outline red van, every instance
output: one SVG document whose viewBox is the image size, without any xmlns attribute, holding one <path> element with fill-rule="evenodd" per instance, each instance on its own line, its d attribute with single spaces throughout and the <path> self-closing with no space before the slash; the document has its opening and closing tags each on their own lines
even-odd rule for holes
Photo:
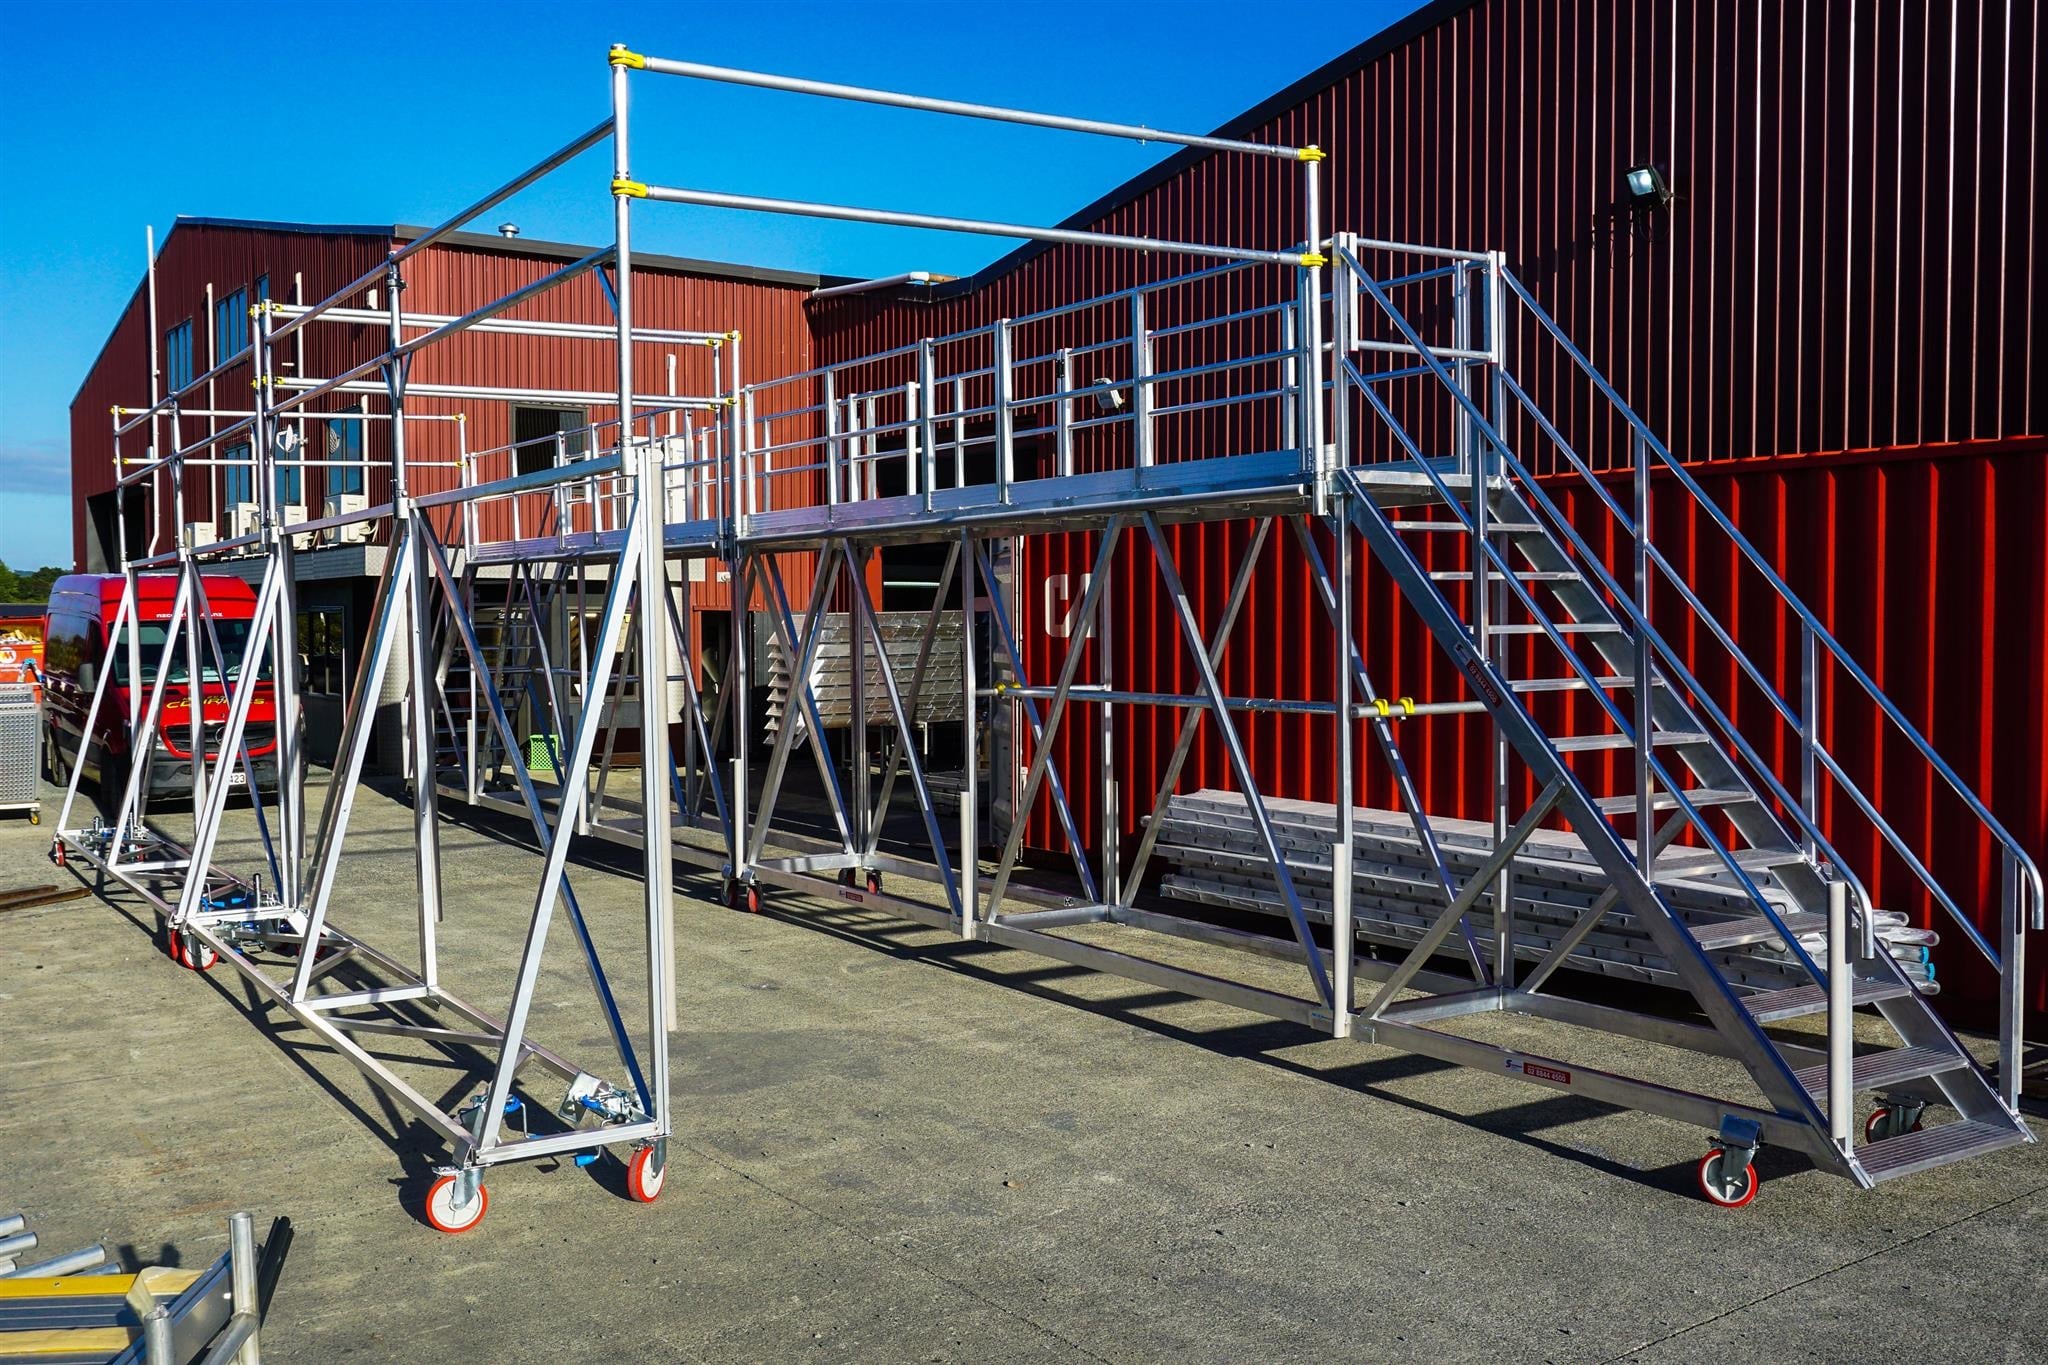
<svg viewBox="0 0 2048 1365">
<path fill-rule="evenodd" d="M 137 577 L 141 678 L 130 679 L 127 641 L 110 639 L 124 588 L 120 575 L 72 575 L 59 578 L 53 586 L 45 620 L 44 671 L 47 760 L 54 780 L 66 780 L 83 744 L 85 769 L 108 799 L 117 801 L 135 761 L 128 724 L 131 702 L 145 709 L 160 667 L 179 580 L 175 574 L 144 574 Z M 205 575 L 203 581 L 229 677 L 223 684 L 209 645 L 202 648 L 201 714 L 209 772 L 218 758 L 217 747 L 228 713 L 228 685 L 238 681 L 257 603 L 251 585 L 230 575 Z M 147 795 L 154 797 L 191 793 L 190 710 L 192 699 L 185 643 L 181 640 L 173 651 L 155 743 L 147 764 Z M 274 791 L 277 778 L 275 748 L 276 703 L 268 658 L 264 659 L 244 738 L 259 788 Z M 106 668 L 112 670 L 90 737 L 83 735 L 95 688 Z M 250 776 L 238 767 L 229 782 L 245 786 Z"/>
</svg>

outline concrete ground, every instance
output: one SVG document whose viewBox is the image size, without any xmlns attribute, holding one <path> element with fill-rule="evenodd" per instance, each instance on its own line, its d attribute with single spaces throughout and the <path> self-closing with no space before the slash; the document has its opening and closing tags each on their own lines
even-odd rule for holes
<svg viewBox="0 0 2048 1365">
<path fill-rule="evenodd" d="M 526 1164 L 493 1173 L 489 1217 L 460 1238 L 431 1232 L 417 1214 L 434 1152 L 349 1065 L 248 1013 L 248 988 L 224 967 L 201 977 L 166 960 L 128 897 L 0 913 L 0 1213 L 23 1210 L 52 1250 L 102 1240 L 130 1260 L 199 1264 L 220 1253 L 230 1210 L 290 1216 L 298 1234 L 263 1334 L 267 1361 L 482 1360 L 1359 1360 L 2037 1360 L 2048 1296 L 2048 1159 L 2028 1146 L 1865 1191 L 1766 1151 L 1762 1197 L 1740 1212 L 1711 1208 L 1692 1191 L 1701 1132 L 1364 1045 L 1326 1041 L 1228 1009 L 816 902 L 779 901 L 759 917 L 713 906 L 706 885 L 678 900 L 682 1024 L 672 1049 L 678 1117 L 666 1190 L 653 1206 L 624 1200 L 615 1165 Z M 447 827 L 445 974 L 474 1004 L 502 1009 L 539 866 L 508 821 Z M 408 944 L 412 850 L 408 808 L 363 789 L 336 922 L 389 948 Z M 605 1070 L 580 968 L 557 940 L 536 1017 L 542 1040 Z M 637 925 L 639 885 L 614 870 L 579 868 L 574 881 L 602 943 L 622 962 Z M 0 817 L 0 889 L 69 879 L 43 861 L 54 806 L 41 829 Z M 465 1085 L 447 1063 L 413 1072 L 435 1094 Z M 1615 1043 L 1596 1058 L 1625 1069 L 1650 1049 Z"/>
</svg>

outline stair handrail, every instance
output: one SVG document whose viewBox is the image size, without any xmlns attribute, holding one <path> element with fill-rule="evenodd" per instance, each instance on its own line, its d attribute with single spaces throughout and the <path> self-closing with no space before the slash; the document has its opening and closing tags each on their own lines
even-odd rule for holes
<svg viewBox="0 0 2048 1365">
<path fill-rule="evenodd" d="M 1356 280 L 1480 429 L 1481 434 L 1529 485 L 1567 532 L 1576 536 L 1513 455 L 1491 422 L 1452 380 L 1444 364 L 1341 240 L 1332 244 L 1341 277 Z M 1655 754 L 1648 735 L 1636 739 L 1643 747 L 1646 765 L 1741 888 L 1815 980 L 1825 984 L 1826 977 L 1751 878 L 1709 826 Z M 1474 525 L 1411 438 L 1345 354 L 1335 358 L 1333 386 L 1340 395 L 1347 381 L 1367 398 L 1458 519 L 1468 530 Z M 1475 584 L 1482 582 L 1488 559 L 1498 565 L 1508 584 L 1539 619 L 1547 635 L 1591 688 L 1593 676 L 1548 620 L 1492 544 L 1480 538 L 1475 558 Z M 1610 586 L 1635 629 L 1655 640 L 1655 632 L 1606 573 L 1604 566 L 1579 543 L 1585 558 Z M 1625 734 L 1635 737 L 1631 723 L 1605 694 L 1595 689 L 1590 693 Z M 1875 949 L 1870 915 L 1861 917 L 1866 956 Z M 1863 887 L 1849 878 L 1866 911 L 1871 906 Z M 1641 830 L 1638 839 L 1651 838 L 1651 831 Z M 1349 298 L 1339 300 L 1339 307 L 1349 307 Z M 1639 687 L 1650 685 L 1647 679 L 1637 679 Z"/>
<path fill-rule="evenodd" d="M 1799 620 L 1806 632 L 1861 688 L 1974 815 L 1988 834 L 2001 845 L 2017 875 L 2012 881 L 2014 895 L 2031 894 L 2032 916 L 2014 913 L 2012 934 L 2017 941 L 2028 918 L 2036 932 L 2048 928 L 2048 896 L 2039 867 L 2014 837 L 1848 652 L 1644 421 L 1620 395 L 1504 263 L 1498 267 L 1503 282 L 1636 433 L 1643 446 L 1673 473 L 1695 502 L 1729 538 Z M 1919 871 L 1922 866 L 1870 800 L 1830 762 L 1829 769 L 1850 797 L 1887 839 L 1887 843 Z M 1975 928 L 1926 871 L 1921 878 L 1948 912 L 1975 937 Z M 1818 746 L 1802 728 L 1802 745 Z"/>
</svg>

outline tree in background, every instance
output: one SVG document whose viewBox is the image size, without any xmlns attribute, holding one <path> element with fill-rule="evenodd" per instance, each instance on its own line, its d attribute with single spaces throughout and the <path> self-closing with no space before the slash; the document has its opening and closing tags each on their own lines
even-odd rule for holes
<svg viewBox="0 0 2048 1365">
<path fill-rule="evenodd" d="M 0 602 L 17 603 L 37 603 L 47 601 L 54 580 L 67 571 L 54 566 L 46 566 L 27 574 L 19 574 L 0 561 Z"/>
</svg>

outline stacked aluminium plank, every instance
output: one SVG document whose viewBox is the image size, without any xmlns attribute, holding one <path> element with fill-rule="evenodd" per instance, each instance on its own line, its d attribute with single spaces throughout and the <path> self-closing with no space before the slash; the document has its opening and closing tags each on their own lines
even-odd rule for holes
<svg viewBox="0 0 2048 1365">
<path fill-rule="evenodd" d="M 1254 824 L 1242 795 L 1208 789 L 1169 799 L 1156 848 L 1169 869 L 1162 888 L 1169 896 L 1218 908 L 1278 915 L 1282 907 Z M 1420 940 L 1446 902 L 1412 821 L 1402 812 L 1360 808 L 1354 814 L 1353 864 L 1354 918 L 1360 938 L 1400 950 Z M 1517 957 L 1534 963 L 1547 953 L 1606 889 L 1609 881 L 1575 834 L 1539 829 L 1513 863 Z M 1268 798 L 1266 808 L 1309 917 L 1327 923 L 1331 912 L 1330 848 L 1335 836 L 1335 810 L 1327 804 Z M 1755 909 L 1717 860 L 1703 850 L 1674 848 L 1661 857 L 1656 881 L 1683 918 L 1695 925 L 1755 916 Z M 1569 955 L 1567 966 L 1665 986 L 1676 978 L 1650 935 L 1618 906 Z M 1807 984 L 1808 978 L 1791 953 L 1776 941 L 1724 950 L 1713 955 L 1733 982 L 1760 991 Z M 1436 818 L 1430 822 L 1451 875 L 1461 887 L 1492 852 L 1492 828 L 1479 822 Z M 1935 935 L 1907 927 L 1905 915 L 1879 911 L 1880 936 L 1909 978 L 1925 992 L 1936 990 L 1926 952 Z M 1467 921 L 1483 957 L 1491 957 L 1492 895 L 1484 893 Z M 1767 871 L 1750 876 L 1781 915 L 1794 912 L 1793 902 Z M 1441 951 L 1466 951 L 1455 932 Z M 1804 946 L 1818 956 L 1818 938 Z"/>
<path fill-rule="evenodd" d="M 928 619 L 923 612 L 882 612 L 878 619 L 893 673 L 911 722 L 917 726 L 956 722 L 962 718 L 961 629 L 957 614 L 941 617 L 926 663 L 922 685 L 913 703 L 912 694 L 921 640 Z M 824 728 L 848 728 L 852 723 L 851 640 L 847 613 L 830 613 L 820 620 L 821 637 L 813 656 L 810 679 Z M 793 662 L 778 633 L 770 641 L 766 724 L 772 737 L 791 716 L 801 718 L 802 704 L 793 695 Z M 863 631 L 864 697 L 868 725 L 892 727 L 895 722 L 883 676 L 871 639 Z"/>
</svg>

